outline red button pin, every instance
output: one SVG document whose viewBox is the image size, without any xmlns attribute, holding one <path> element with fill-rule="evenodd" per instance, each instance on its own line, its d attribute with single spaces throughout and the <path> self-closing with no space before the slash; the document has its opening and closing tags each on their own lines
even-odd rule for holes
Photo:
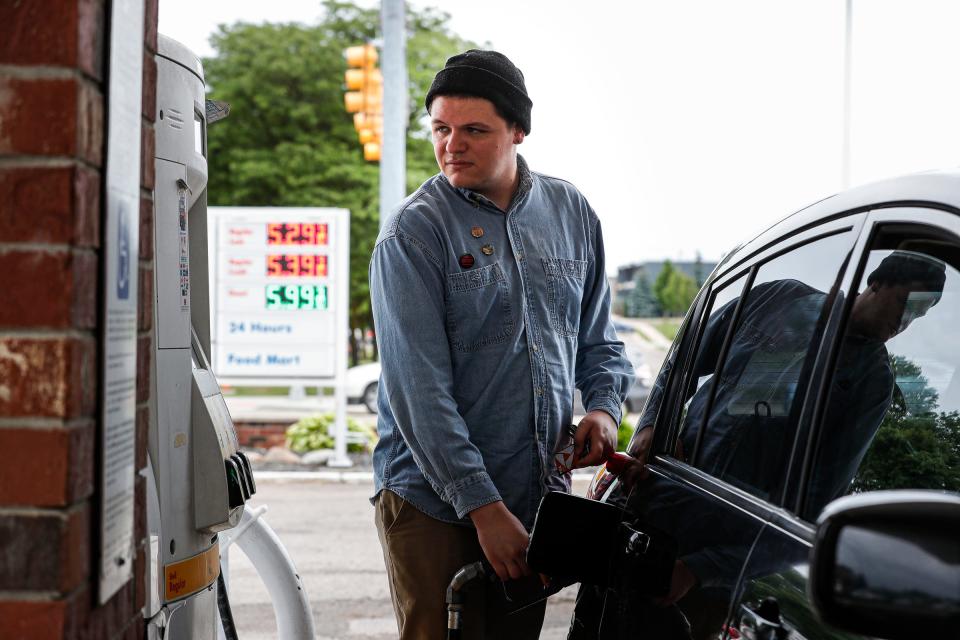
<svg viewBox="0 0 960 640">
<path fill-rule="evenodd" d="M 475 264 L 475 260 L 472 254 L 467 253 L 460 256 L 459 261 L 461 268 L 466 269 L 470 269 Z"/>
</svg>

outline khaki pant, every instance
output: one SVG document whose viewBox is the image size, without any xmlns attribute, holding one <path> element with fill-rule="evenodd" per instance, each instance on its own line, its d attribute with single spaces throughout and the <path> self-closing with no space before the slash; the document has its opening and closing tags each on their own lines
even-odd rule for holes
<svg viewBox="0 0 960 640">
<path fill-rule="evenodd" d="M 442 640 L 446 638 L 447 620 L 445 599 L 447 587 L 458 569 L 482 558 L 483 554 L 474 529 L 446 523 L 427 516 L 392 492 L 383 490 L 377 499 L 375 519 L 382 547 L 401 640 Z M 464 590 L 466 605 L 463 615 L 462 638 L 470 640 L 532 640 L 539 637 L 545 606 L 545 601 L 511 615 L 506 615 L 502 584 L 479 577 Z"/>
</svg>

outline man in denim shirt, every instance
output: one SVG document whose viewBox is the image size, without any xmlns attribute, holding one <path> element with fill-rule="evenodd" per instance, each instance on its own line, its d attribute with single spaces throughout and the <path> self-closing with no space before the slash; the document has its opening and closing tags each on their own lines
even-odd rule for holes
<svg viewBox="0 0 960 640">
<path fill-rule="evenodd" d="M 384 225 L 369 265 L 371 294 L 383 369 L 379 389 L 379 442 L 374 454 L 377 521 L 401 638 L 443 638 L 445 633 L 444 592 L 457 568 L 485 557 L 502 581 L 530 576 L 524 556 L 539 500 L 548 490 L 569 490 L 569 478 L 554 470 L 553 453 L 572 420 L 573 386 L 580 388 L 587 414 L 575 430 L 575 466 L 596 465 L 614 450 L 622 403 L 634 374 L 609 319 L 610 300 L 599 221 L 582 195 L 567 182 L 531 172 L 515 149 L 530 131 L 530 102 L 521 72 L 499 52 L 471 50 L 451 58 L 435 78 L 426 99 L 440 173 L 427 181 L 398 207 Z M 543 603 L 505 619 L 502 604 L 479 584 L 467 594 L 465 637 L 537 638 L 543 621 Z M 571 549 L 571 553 L 592 553 L 591 549 Z"/>
</svg>

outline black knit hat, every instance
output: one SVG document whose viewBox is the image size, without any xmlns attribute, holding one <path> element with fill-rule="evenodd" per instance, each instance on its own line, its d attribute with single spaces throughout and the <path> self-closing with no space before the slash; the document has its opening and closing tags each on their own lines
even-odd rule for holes
<svg viewBox="0 0 960 640">
<path fill-rule="evenodd" d="M 472 49 L 463 53 L 450 57 L 442 70 L 437 73 L 425 99 L 425 105 L 428 112 L 434 98 L 441 95 L 457 95 L 478 97 L 490 100 L 507 119 L 516 122 L 526 135 L 530 133 L 532 102 L 526 92 L 523 74 L 506 56 L 495 51 L 489 51 Z"/>
</svg>

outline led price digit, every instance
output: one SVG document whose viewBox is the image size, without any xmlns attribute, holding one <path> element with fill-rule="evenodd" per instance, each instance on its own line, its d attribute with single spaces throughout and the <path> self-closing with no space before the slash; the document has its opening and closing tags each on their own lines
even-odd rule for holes
<svg viewBox="0 0 960 640">
<path fill-rule="evenodd" d="M 308 286 L 301 286 L 300 291 L 299 308 L 304 309 L 316 309 L 316 287 L 307 285 Z"/>
<path fill-rule="evenodd" d="M 282 255 L 281 259 L 283 266 L 283 275 L 294 276 L 300 276 L 300 271 L 298 267 L 298 263 L 297 256 L 293 255 Z"/>
<path fill-rule="evenodd" d="M 267 255 L 267 276 L 273 276 L 280 275 L 282 269 L 279 262 L 280 255 Z"/>
<path fill-rule="evenodd" d="M 280 232 L 278 223 L 267 223 L 267 244 L 280 244 L 283 240 L 283 233 Z"/>
<path fill-rule="evenodd" d="M 297 285 L 288 285 L 284 287 L 284 308 L 299 308 L 299 291 L 300 287 Z"/>
<path fill-rule="evenodd" d="M 281 291 L 282 287 L 281 285 L 266 285 L 266 308 L 271 309 L 280 307 L 282 304 L 282 295 Z"/>
<path fill-rule="evenodd" d="M 316 244 L 316 231 L 314 223 L 304 223 L 300 225 L 300 231 L 297 238 L 301 240 L 301 244 L 309 244 L 311 245 Z"/>
<path fill-rule="evenodd" d="M 299 262 L 298 266 L 301 274 L 304 276 L 316 276 L 316 256 L 308 254 L 303 254 L 298 256 Z"/>
</svg>

